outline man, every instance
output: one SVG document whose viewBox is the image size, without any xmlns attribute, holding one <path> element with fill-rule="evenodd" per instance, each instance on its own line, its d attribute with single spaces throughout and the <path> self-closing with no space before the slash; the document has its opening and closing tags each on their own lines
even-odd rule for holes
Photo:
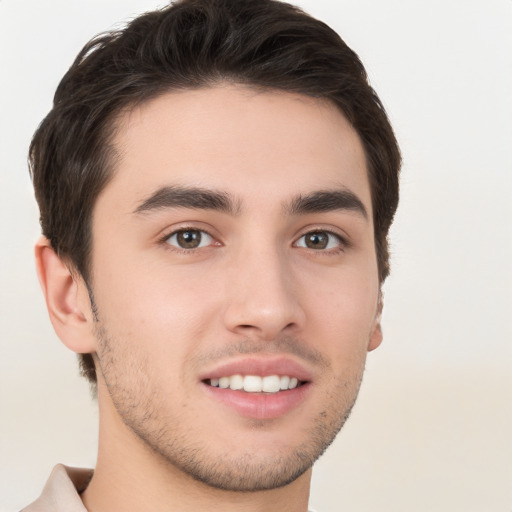
<svg viewBox="0 0 512 512">
<path fill-rule="evenodd" d="M 43 237 L 36 246 L 37 269 L 53 326 L 65 345 L 80 355 L 81 370 L 96 389 L 100 414 L 98 459 L 94 472 L 57 466 L 39 500 L 24 510 L 102 511 L 140 510 L 307 511 L 312 465 L 333 440 L 350 413 L 359 389 L 367 352 L 381 344 L 381 285 L 389 273 L 387 235 L 398 201 L 399 150 L 382 105 L 369 85 L 361 61 L 330 28 L 292 6 L 271 0 L 184 0 L 134 20 L 124 30 L 96 38 L 83 49 L 57 89 L 53 108 L 36 132 L 30 150 L 31 170 L 40 211 Z"/>
</svg>

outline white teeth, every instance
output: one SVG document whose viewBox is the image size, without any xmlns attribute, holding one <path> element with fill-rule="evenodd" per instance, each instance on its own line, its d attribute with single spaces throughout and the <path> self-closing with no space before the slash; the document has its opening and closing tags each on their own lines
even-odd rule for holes
<svg viewBox="0 0 512 512">
<path fill-rule="evenodd" d="M 280 389 L 280 379 L 278 376 L 274 375 L 275 376 L 268 376 L 263 378 L 262 381 L 262 389 L 264 392 L 275 393 L 279 391 Z"/>
<path fill-rule="evenodd" d="M 244 391 L 249 392 L 261 392 L 262 390 L 262 378 L 258 376 L 246 376 L 244 379 L 244 385 L 243 387 Z"/>
<path fill-rule="evenodd" d="M 230 378 L 230 389 L 235 390 L 240 390 L 244 388 L 244 378 L 240 375 L 235 375 L 231 377 Z"/>
<path fill-rule="evenodd" d="M 221 377 L 219 380 L 219 387 L 225 389 L 229 387 L 230 383 L 230 378 L 228 377 Z"/>
<path fill-rule="evenodd" d="M 228 377 L 223 377 L 216 379 L 210 379 L 210 386 L 217 387 L 224 389 L 230 388 L 232 390 L 243 390 L 246 392 L 256 392 L 275 393 L 295 388 L 300 384 L 296 377 L 272 375 L 263 377 L 252 375 L 243 376 L 238 374 Z"/>
</svg>

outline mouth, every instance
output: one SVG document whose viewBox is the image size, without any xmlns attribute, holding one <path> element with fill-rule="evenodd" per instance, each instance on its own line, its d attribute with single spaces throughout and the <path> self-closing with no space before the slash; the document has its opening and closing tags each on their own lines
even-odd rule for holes
<svg viewBox="0 0 512 512">
<path fill-rule="evenodd" d="M 287 357 L 251 357 L 240 360 L 233 360 L 208 371 L 200 377 L 202 386 L 207 395 L 217 403 L 221 403 L 234 413 L 243 417 L 259 419 L 273 419 L 290 414 L 301 409 L 301 405 L 310 396 L 312 388 L 312 374 L 305 366 Z"/>
<path fill-rule="evenodd" d="M 264 393 L 273 394 L 294 389 L 301 386 L 306 383 L 294 376 L 284 375 L 271 375 L 265 376 L 236 374 L 229 376 L 224 376 L 219 378 L 205 379 L 204 383 L 213 387 L 223 389 L 229 389 L 235 391 L 242 391 L 246 393 Z"/>
</svg>

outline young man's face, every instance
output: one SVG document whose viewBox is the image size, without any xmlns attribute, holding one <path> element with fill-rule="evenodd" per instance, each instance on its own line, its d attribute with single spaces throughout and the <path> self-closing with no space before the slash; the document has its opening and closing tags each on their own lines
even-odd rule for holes
<svg viewBox="0 0 512 512">
<path fill-rule="evenodd" d="M 115 142 L 120 155 L 114 177 L 98 198 L 93 215 L 92 290 L 97 310 L 96 330 L 101 418 L 122 437 L 137 440 L 177 468 L 214 487 L 237 490 L 253 490 L 281 486 L 305 472 L 333 439 L 349 413 L 358 391 L 367 351 L 380 343 L 378 274 L 375 253 L 370 192 L 363 149 L 356 132 L 332 105 L 304 96 L 227 86 L 165 95 L 131 111 L 121 119 Z"/>
</svg>

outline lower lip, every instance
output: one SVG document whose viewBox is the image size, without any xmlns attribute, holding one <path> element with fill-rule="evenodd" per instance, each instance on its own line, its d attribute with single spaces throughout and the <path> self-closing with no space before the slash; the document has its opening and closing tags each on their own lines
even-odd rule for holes
<svg viewBox="0 0 512 512">
<path fill-rule="evenodd" d="M 247 418 L 264 420 L 267 419 L 274 419 L 284 415 L 295 409 L 303 403 L 310 387 L 310 383 L 305 383 L 298 387 L 290 390 L 274 393 L 250 393 L 228 389 L 223 389 L 202 383 L 205 390 L 212 398 L 221 402 L 238 414 Z"/>
</svg>

